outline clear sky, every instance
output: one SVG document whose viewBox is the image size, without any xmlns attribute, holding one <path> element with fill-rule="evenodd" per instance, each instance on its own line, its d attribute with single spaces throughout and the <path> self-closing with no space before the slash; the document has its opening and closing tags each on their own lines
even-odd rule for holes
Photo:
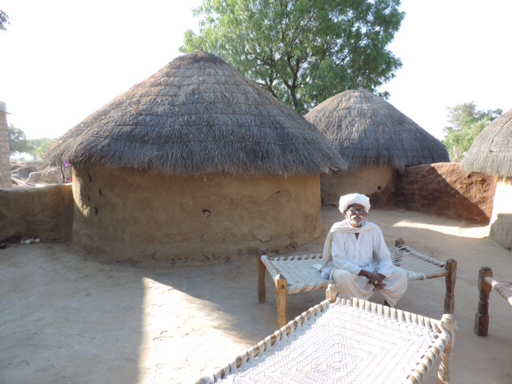
<svg viewBox="0 0 512 384">
<path fill-rule="evenodd" d="M 9 122 L 24 130 L 29 139 L 60 136 L 111 100 L 150 76 L 178 56 L 186 29 L 198 30 L 198 24 L 191 12 L 202 0 L 91 0 L 84 2 L 65 0 L 0 0 L 0 6 L 10 17 L 9 31 L 0 33 L 0 100 L 7 104 Z M 396 73 L 396 77 L 379 90 L 391 92 L 389 102 L 437 138 L 443 139 L 443 127 L 447 125 L 447 107 L 473 101 L 480 110 L 501 108 L 506 111 L 512 108 L 512 63 L 510 17 L 512 13 L 512 0 L 403 0 L 401 8 L 407 14 L 389 49 L 403 61 L 403 68 Z"/>
</svg>

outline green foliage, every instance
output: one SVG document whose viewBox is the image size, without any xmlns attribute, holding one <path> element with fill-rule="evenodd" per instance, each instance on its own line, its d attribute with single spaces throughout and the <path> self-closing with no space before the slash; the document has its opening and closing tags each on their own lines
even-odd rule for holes
<svg viewBox="0 0 512 384">
<path fill-rule="evenodd" d="M 454 106 L 448 108 L 449 122 L 451 126 L 445 127 L 444 130 L 446 136 L 443 142 L 449 153 L 451 161 L 457 162 L 461 161 L 476 137 L 480 132 L 496 118 L 504 112 L 500 109 L 483 111 L 477 111 L 474 102 L 470 102 Z"/>
<path fill-rule="evenodd" d="M 200 20 L 200 31 L 198 35 L 190 30 L 185 33 L 184 44 L 180 49 L 183 53 L 191 53 L 200 50 L 211 52 L 221 57 L 235 67 L 242 73 L 303 114 L 324 100 L 348 89 L 362 88 L 372 91 L 395 76 L 394 72 L 403 64 L 386 48 L 399 28 L 405 13 L 399 11 L 400 0 L 204 0 L 203 5 L 193 12 Z"/>
<path fill-rule="evenodd" d="M 30 153 L 40 159 L 42 158 L 44 154 L 56 140 L 57 139 L 45 138 L 40 138 L 42 139 L 37 139 L 29 140 L 29 144 L 33 147 L 33 151 L 31 152 Z"/>
<path fill-rule="evenodd" d="M 12 155 L 18 153 L 31 153 L 34 149 L 26 138 L 24 131 L 18 128 L 11 124 L 9 124 L 8 128 L 9 136 L 10 154 Z"/>
<path fill-rule="evenodd" d="M 7 14 L 4 11 L 0 10 L 0 31 L 5 31 L 7 30 L 6 25 L 9 24 L 9 18 Z"/>
</svg>

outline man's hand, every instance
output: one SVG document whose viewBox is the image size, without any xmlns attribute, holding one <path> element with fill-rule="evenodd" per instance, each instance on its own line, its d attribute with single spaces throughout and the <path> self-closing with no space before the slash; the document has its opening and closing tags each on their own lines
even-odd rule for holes
<svg viewBox="0 0 512 384">
<path fill-rule="evenodd" d="M 374 290 L 380 290 L 386 287 L 386 284 L 383 282 L 386 277 L 382 274 L 373 273 L 368 271 L 362 270 L 359 274 L 359 275 L 367 277 L 372 285 L 374 286 Z"/>
</svg>

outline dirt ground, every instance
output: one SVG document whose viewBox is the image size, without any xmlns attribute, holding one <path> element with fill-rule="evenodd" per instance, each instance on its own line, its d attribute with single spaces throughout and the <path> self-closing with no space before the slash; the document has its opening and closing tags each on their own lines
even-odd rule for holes
<svg viewBox="0 0 512 384">
<path fill-rule="evenodd" d="M 257 296 L 257 266 L 255 256 L 215 265 L 184 265 L 178 266 L 107 264 L 96 261 L 74 249 L 70 244 L 8 244 L 8 248 L 0 251 L 0 383 L 124 383 L 193 383 L 206 374 L 225 364 L 276 329 L 276 309 L 271 278 L 267 275 L 267 302 L 260 305 Z M 494 383 L 512 383 L 512 308 L 495 292 L 491 292 L 489 337 L 477 337 L 472 330 L 478 298 L 476 283 L 479 267 L 492 266 L 497 278 L 512 278 L 512 253 L 486 238 L 487 228 L 412 212 L 373 210 L 367 218 L 382 227 L 389 247 L 399 235 L 416 251 L 445 260 L 453 257 L 458 263 L 455 310 L 458 326 L 458 331 L 452 364 L 452 382 L 469 384 Z M 398 304 L 398 308 L 439 319 L 443 311 L 445 285 L 444 278 L 411 283 L 406 293 Z M 324 291 L 289 296 L 289 320 L 324 299 Z M 341 217 L 336 208 L 323 208 L 323 219 L 326 229 Z M 291 254 L 320 253 L 323 238 L 313 244 L 294 250 Z M 437 368 L 432 369 L 425 383 L 435 383 Z M 377 294 L 371 299 L 382 304 L 383 298 Z"/>
</svg>

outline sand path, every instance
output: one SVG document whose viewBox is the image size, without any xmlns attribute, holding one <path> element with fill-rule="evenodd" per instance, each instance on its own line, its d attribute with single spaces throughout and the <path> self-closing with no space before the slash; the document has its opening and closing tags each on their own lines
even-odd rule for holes
<svg viewBox="0 0 512 384">
<path fill-rule="evenodd" d="M 139 383 L 191 383 L 225 363 L 275 330 L 276 324 L 275 301 L 271 279 L 267 277 L 267 302 L 259 305 L 257 297 L 257 268 L 255 256 L 215 265 L 203 266 L 113 265 L 95 261 L 75 250 L 70 244 L 29 244 L 9 244 L 8 248 L 0 251 L 0 383 Z M 486 238 L 487 228 L 412 212 L 373 210 L 367 218 L 383 228 L 388 245 L 392 246 L 395 238 L 401 236 L 417 251 L 444 260 L 455 258 L 458 263 L 455 311 L 459 328 L 452 366 L 453 383 L 512 383 L 512 309 L 496 292 L 491 294 L 490 312 L 491 320 L 489 335 L 486 339 L 473 334 L 473 324 L 478 298 L 476 283 L 479 267 L 486 265 L 492 267 L 497 277 L 512 279 L 512 253 Z M 421 282 L 413 282 L 397 307 L 437 319 L 442 315 L 445 287 L 444 278 Z M 324 292 L 316 291 L 289 297 L 289 319 L 324 299 Z M 323 219 L 326 229 L 341 217 L 336 208 L 323 208 Z M 318 253 L 324 240 L 319 240 L 289 254 Z M 424 382 L 435 383 L 435 369 Z M 382 297 L 375 295 L 371 300 L 382 303 Z"/>
</svg>

